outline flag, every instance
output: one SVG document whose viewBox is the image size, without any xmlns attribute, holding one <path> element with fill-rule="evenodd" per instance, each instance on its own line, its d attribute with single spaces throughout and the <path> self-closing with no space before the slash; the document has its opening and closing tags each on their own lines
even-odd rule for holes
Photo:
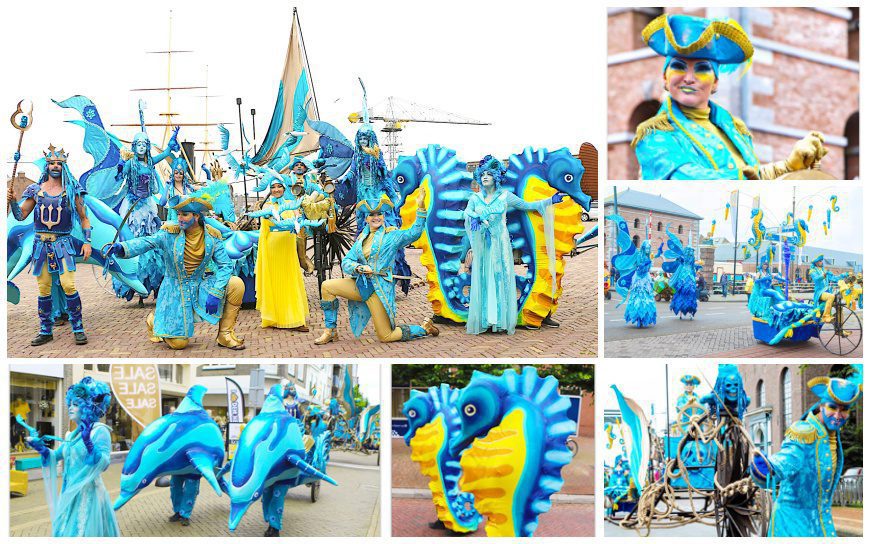
<svg viewBox="0 0 870 544">
<path fill-rule="evenodd" d="M 630 470 L 638 491 L 642 492 L 647 482 L 648 469 L 651 449 L 649 433 L 649 423 L 643 411 L 637 403 L 631 399 L 624 397 L 615 384 L 611 387 L 615 392 L 622 416 L 623 424 L 630 430 L 631 442 L 628 455 Z"/>
<path fill-rule="evenodd" d="M 228 459 L 232 459 L 238 444 L 244 422 L 244 414 L 245 410 L 244 401 L 244 395 L 241 388 L 237 382 L 227 376 L 226 380 L 227 398 L 227 437 L 226 442 L 228 455 Z"/>
</svg>

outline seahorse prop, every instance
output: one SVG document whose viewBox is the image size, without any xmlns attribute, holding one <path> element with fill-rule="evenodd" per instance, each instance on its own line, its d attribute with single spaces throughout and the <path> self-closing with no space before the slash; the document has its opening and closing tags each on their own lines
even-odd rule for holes
<svg viewBox="0 0 870 544">
<path fill-rule="evenodd" d="M 751 212 L 751 222 L 752 220 L 751 228 L 753 235 L 748 241 L 748 244 L 757 251 L 760 247 L 763 240 L 766 229 L 762 223 L 763 217 L 763 211 L 755 207 Z"/>
<path fill-rule="evenodd" d="M 456 455 L 463 451 L 460 463 L 463 473 L 459 481 L 460 489 L 474 494 L 476 508 L 486 519 L 486 536 L 531 537 L 538 526 L 538 516 L 551 508 L 550 496 L 562 488 L 564 481 L 561 476 L 562 467 L 569 463 L 572 456 L 566 445 L 567 437 L 576 431 L 576 423 L 566 416 L 571 401 L 558 393 L 558 381 L 552 376 L 541 378 L 533 367 L 525 367 L 520 375 L 510 368 L 499 377 L 475 371 L 469 384 L 459 395 L 461 430 L 450 442 L 451 452 Z"/>
<path fill-rule="evenodd" d="M 802 219 L 797 219 L 795 222 L 796 237 L 793 244 L 797 247 L 802 247 L 806 246 L 807 236 L 809 232 L 807 222 Z"/>
<path fill-rule="evenodd" d="M 548 255 L 543 218 L 538 214 L 519 211 L 508 213 L 507 220 L 512 246 L 520 252 L 522 262 L 527 266 L 526 274 L 516 276 L 518 299 L 518 324 L 539 326 L 544 317 L 556 310 L 564 267 L 563 256 L 575 247 L 574 237 L 582 233 L 581 208 L 588 211 L 592 199 L 582 191 L 579 183 L 586 169 L 566 148 L 551 152 L 545 149 L 537 150 L 527 147 L 522 154 L 510 156 L 503 186 L 521 198 L 529 201 L 547 198 L 560 191 L 570 196 L 555 208 L 555 226 L 554 255 Z M 471 192 L 471 177 L 464 163 L 457 161 L 455 151 L 436 145 L 430 145 L 411 156 L 401 157 L 392 175 L 400 194 L 400 212 L 403 221 L 414 221 L 416 210 L 416 193 L 421 186 L 426 186 L 429 213 L 426 229 L 416 245 L 424 250 L 420 261 L 427 268 L 428 298 L 436 315 L 461 323 L 467 320 L 469 297 L 470 275 L 461 268 L 470 247 L 463 223 L 463 213 Z M 555 284 L 549 273 L 551 261 L 555 270 Z"/>
<path fill-rule="evenodd" d="M 448 530 L 458 533 L 475 532 L 482 518 L 474 507 L 474 495 L 460 490 L 459 481 L 462 474 L 458 456 L 452 453 L 448 441 L 460 433 L 460 418 L 458 410 L 459 391 L 441 383 L 440 387 L 430 387 L 426 392 L 412 391 L 410 400 L 404 404 L 402 412 L 408 418 L 409 428 L 404 437 L 405 442 L 411 447 L 411 460 L 420 464 L 423 475 L 428 477 L 437 516 Z"/>
</svg>

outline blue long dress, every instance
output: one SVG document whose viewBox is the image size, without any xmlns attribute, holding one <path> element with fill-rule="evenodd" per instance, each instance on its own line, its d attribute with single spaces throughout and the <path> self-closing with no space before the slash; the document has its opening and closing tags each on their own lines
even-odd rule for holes
<svg viewBox="0 0 870 544">
<path fill-rule="evenodd" d="M 498 188 L 488 201 L 482 193 L 472 193 L 464 212 L 465 224 L 473 255 L 469 306 L 466 330 L 470 334 L 479 334 L 490 329 L 494 332 L 506 331 L 509 335 L 515 332 L 518 312 L 513 252 L 507 226 L 506 214 L 512 210 L 534 211 L 544 215 L 553 201 L 549 198 L 528 203 L 506 189 Z M 471 218 L 476 218 L 487 222 L 476 231 L 471 230 Z"/>
<path fill-rule="evenodd" d="M 772 274 L 768 269 L 762 269 L 753 284 L 753 288 L 748 301 L 748 308 L 751 314 L 755 317 L 766 320 L 769 318 L 771 311 L 771 306 L 779 301 L 773 299 L 769 294 L 765 294 L 766 290 L 770 289 L 774 280 L 785 281 L 781 276 Z"/>
<path fill-rule="evenodd" d="M 657 316 L 652 279 L 649 274 L 652 262 L 648 253 L 642 250 L 636 253 L 637 264 L 628 294 L 624 316 L 625 322 L 634 324 L 638 327 L 646 327 L 656 324 Z"/>
<path fill-rule="evenodd" d="M 104 424 L 95 422 L 91 432 L 93 452 L 89 454 L 78 431 L 67 432 L 65 440 L 58 449 L 50 451 L 43 459 L 43 477 L 45 484 L 45 491 L 51 517 L 53 537 L 106 537 L 121 536 L 109 495 L 102 480 L 102 474 L 110 465 L 111 439 L 111 428 Z M 64 460 L 63 481 L 59 494 L 57 463 Z"/>
<path fill-rule="evenodd" d="M 684 259 L 679 264 L 679 266 L 670 279 L 669 284 L 673 288 L 674 293 L 669 306 L 675 315 L 679 316 L 692 314 L 693 318 L 697 310 L 697 305 L 698 301 L 694 262 Z"/>
</svg>

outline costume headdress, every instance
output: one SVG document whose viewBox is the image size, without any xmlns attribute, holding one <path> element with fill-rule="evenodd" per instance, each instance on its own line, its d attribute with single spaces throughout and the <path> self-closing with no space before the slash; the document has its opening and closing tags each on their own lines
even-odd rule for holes
<svg viewBox="0 0 870 544">
<path fill-rule="evenodd" d="M 187 195 L 177 195 L 173 197 L 168 201 L 167 206 L 179 212 L 190 212 L 202 215 L 206 212 L 213 209 L 213 205 L 214 197 L 207 186 Z"/>
<path fill-rule="evenodd" d="M 681 377 L 680 380 L 683 384 L 688 385 L 692 385 L 697 386 L 700 384 L 700 380 L 697 376 L 686 374 Z"/>
<path fill-rule="evenodd" d="M 390 209 L 394 208 L 394 204 L 392 202 L 387 196 L 382 194 L 380 199 L 370 199 L 362 200 L 356 204 L 356 210 L 363 210 L 367 215 L 375 212 L 379 212 L 383 213 L 385 207 Z"/>
<path fill-rule="evenodd" d="M 56 148 L 51 143 L 47 150 L 43 153 L 45 158 L 45 162 L 59 162 L 66 163 L 68 158 L 68 154 L 64 152 L 64 148 Z"/>
<path fill-rule="evenodd" d="M 824 255 L 823 254 L 819 254 L 818 256 L 811 261 L 811 264 L 815 264 L 821 262 L 822 262 L 823 265 L 824 257 Z"/>
<path fill-rule="evenodd" d="M 90 377 L 85 377 L 79 382 L 69 387 L 65 398 L 67 406 L 75 404 L 79 407 L 80 413 L 80 421 L 93 423 L 105 416 L 110 406 L 112 397 L 110 388 L 106 383 L 95 380 Z"/>
<path fill-rule="evenodd" d="M 306 168 L 306 172 L 312 170 L 313 166 L 311 162 L 300 156 L 295 156 L 289 166 L 289 170 L 292 171 L 297 164 L 303 164 Z"/>
<path fill-rule="evenodd" d="M 488 154 L 480 162 L 473 172 L 473 177 L 476 182 L 480 183 L 481 176 L 485 173 L 489 173 L 493 176 L 496 186 L 500 186 L 502 182 L 507 169 L 500 160 Z"/>
<path fill-rule="evenodd" d="M 723 71 L 732 71 L 744 63 L 750 64 L 754 53 L 754 49 L 746 33 L 737 21 L 732 19 L 718 20 L 680 14 L 665 14 L 658 17 L 646 26 L 642 32 L 642 40 L 659 55 L 666 57 L 665 68 L 669 63 L 672 57 L 707 60 L 712 62 L 717 78 L 721 66 Z"/>
<path fill-rule="evenodd" d="M 861 396 L 863 391 L 863 365 L 852 365 L 855 372 L 847 378 L 842 378 L 826 376 L 814 378 L 808 381 L 808 388 L 819 398 L 821 403 L 833 403 L 851 408 L 857 403 Z"/>
</svg>

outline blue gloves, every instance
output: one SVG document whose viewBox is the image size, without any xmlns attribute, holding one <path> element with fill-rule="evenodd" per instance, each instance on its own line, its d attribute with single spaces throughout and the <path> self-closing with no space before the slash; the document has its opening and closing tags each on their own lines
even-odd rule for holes
<svg viewBox="0 0 870 544">
<path fill-rule="evenodd" d="M 91 433 L 93 425 L 92 423 L 81 423 L 81 432 L 82 440 L 89 454 L 93 453 L 94 447 L 91 436 Z"/>
<path fill-rule="evenodd" d="M 211 314 L 215 314 L 219 308 L 220 298 L 212 294 L 209 294 L 206 301 L 205 308 L 206 313 Z"/>
<path fill-rule="evenodd" d="M 758 453 L 752 458 L 752 462 L 750 469 L 753 477 L 760 480 L 766 480 L 770 473 L 770 467 L 767 459 L 762 453 Z"/>
<path fill-rule="evenodd" d="M 566 195 L 564 193 L 558 192 L 552 196 L 552 204 L 557 204 L 563 201 Z"/>
<path fill-rule="evenodd" d="M 125 252 L 123 246 L 120 242 L 116 242 L 109 247 L 106 251 L 104 256 L 107 260 L 110 256 L 114 255 L 117 257 L 123 258 Z"/>
<path fill-rule="evenodd" d="M 168 147 L 174 152 L 178 152 L 181 148 L 177 141 L 177 136 L 180 130 L 180 126 L 175 126 L 172 134 L 170 139 L 168 143 Z"/>
<path fill-rule="evenodd" d="M 481 222 L 482 223 L 480 219 L 476 217 L 472 217 L 471 220 L 470 225 L 471 231 L 475 232 L 480 230 L 481 226 Z"/>
<path fill-rule="evenodd" d="M 39 453 L 43 457 L 48 457 L 50 451 L 41 438 L 37 438 L 28 442 L 32 449 Z"/>
</svg>

